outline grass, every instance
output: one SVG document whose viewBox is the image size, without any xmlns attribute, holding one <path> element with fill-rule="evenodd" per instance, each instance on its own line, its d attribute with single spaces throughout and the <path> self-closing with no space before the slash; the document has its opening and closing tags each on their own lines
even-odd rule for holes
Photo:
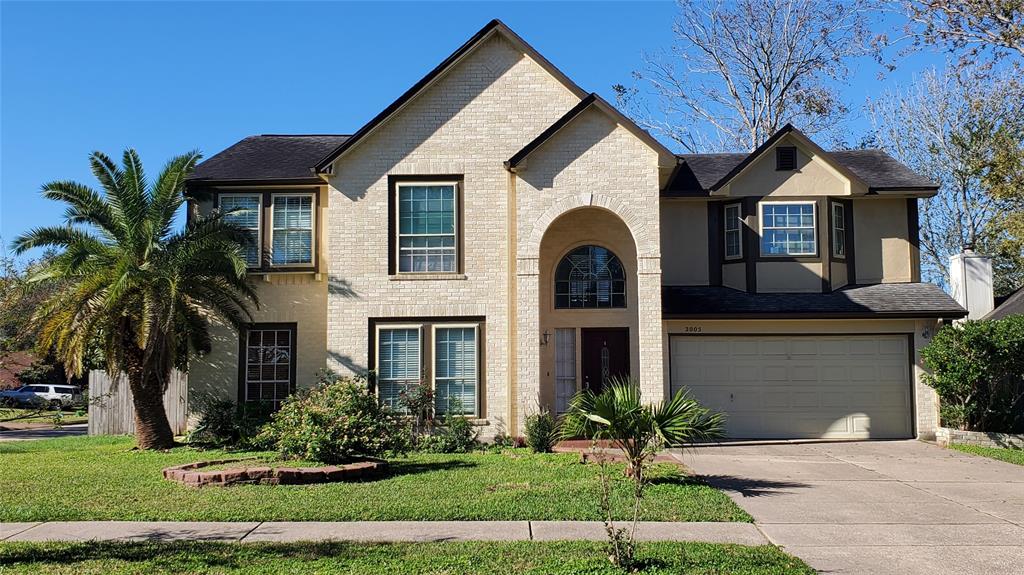
<svg viewBox="0 0 1024 575">
<path fill-rule="evenodd" d="M 38 441 L 0 443 L 0 521 L 85 520 L 326 521 L 365 520 L 599 520 L 597 465 L 580 463 L 574 454 L 532 454 L 525 450 L 455 455 L 415 455 L 393 461 L 388 476 L 375 480 L 304 486 L 273 486 L 247 485 L 196 489 L 162 479 L 161 470 L 167 466 L 230 456 L 271 456 L 266 453 L 238 453 L 182 447 L 165 452 L 134 451 L 131 437 L 73 437 Z M 658 521 L 753 521 L 750 517 L 719 490 L 681 475 L 677 466 L 662 464 L 656 467 L 643 504 L 642 519 Z M 616 474 L 616 517 L 630 517 L 628 481 Z"/>
<path fill-rule="evenodd" d="M 42 411 L 35 415 L 29 415 L 37 412 L 37 410 L 32 410 L 16 408 L 0 408 L 0 425 L 1 427 L 5 423 L 45 423 L 52 424 L 57 413 L 56 411 Z M 78 415 L 73 411 L 61 411 L 62 416 L 60 421 L 61 425 L 68 425 L 88 422 L 88 415 Z"/>
<path fill-rule="evenodd" d="M 952 444 L 951 448 L 962 452 L 981 456 L 999 460 L 1019 465 L 1024 465 L 1024 450 L 1020 449 L 1000 448 L 995 448 L 956 444 Z"/>
<path fill-rule="evenodd" d="M 479 574 L 484 575 L 532 573 L 537 574 L 557 573 L 561 575 L 619 573 L 607 560 L 601 543 L 582 542 L 448 543 L 366 544 L 346 543 L 242 544 L 207 543 L 92 543 L 0 544 L 0 574 L 68 575 L 93 574 L 304 574 L 308 573 L 357 574 Z M 638 556 L 643 562 L 642 574 L 679 574 L 808 575 L 815 573 L 806 564 L 772 546 L 751 547 L 700 543 L 644 543 L 639 546 Z"/>
</svg>

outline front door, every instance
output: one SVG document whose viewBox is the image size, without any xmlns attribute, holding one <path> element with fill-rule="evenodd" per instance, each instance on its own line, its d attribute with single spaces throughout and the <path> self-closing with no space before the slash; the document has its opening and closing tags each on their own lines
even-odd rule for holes
<svg viewBox="0 0 1024 575">
<path fill-rule="evenodd" d="M 628 328 L 597 328 L 595 329 L 582 329 L 582 365 L 583 389 L 589 389 L 596 393 L 600 393 L 611 377 L 629 377 L 629 357 Z"/>
</svg>

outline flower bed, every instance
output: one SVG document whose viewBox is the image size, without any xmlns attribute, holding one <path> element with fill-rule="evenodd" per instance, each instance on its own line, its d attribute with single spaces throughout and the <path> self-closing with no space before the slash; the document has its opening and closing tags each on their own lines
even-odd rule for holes
<svg viewBox="0 0 1024 575">
<path fill-rule="evenodd" d="M 214 486 L 225 486 L 241 484 L 286 485 L 299 485 L 338 482 L 366 478 L 382 471 L 388 465 L 382 460 L 366 460 L 343 465 L 334 465 L 319 467 L 281 467 L 263 466 L 245 467 L 245 462 L 257 461 L 253 459 L 234 459 L 197 462 L 174 466 L 163 469 L 163 478 L 193 487 Z M 201 471 L 205 468 L 222 466 L 235 463 L 241 466 L 207 471 Z"/>
</svg>

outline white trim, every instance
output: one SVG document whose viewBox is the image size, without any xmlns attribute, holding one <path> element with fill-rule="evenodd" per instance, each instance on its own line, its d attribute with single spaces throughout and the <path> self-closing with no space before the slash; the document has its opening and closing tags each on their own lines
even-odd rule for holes
<svg viewBox="0 0 1024 575">
<path fill-rule="evenodd" d="M 758 233 L 759 237 L 758 246 L 760 256 L 764 258 L 807 257 L 818 257 L 820 252 L 818 226 L 817 202 L 813 200 L 807 200 L 803 201 L 763 201 L 758 203 Z M 777 254 L 768 254 L 764 252 L 764 210 L 765 205 L 812 205 L 812 224 L 811 229 L 814 235 L 814 244 L 815 250 L 812 252 L 808 252 Z M 777 228 L 773 227 L 769 229 L 793 229 L 795 228 Z M 795 229 L 809 229 L 801 225 L 800 227 Z"/>
<path fill-rule="evenodd" d="M 247 197 L 256 198 L 258 203 L 257 212 L 256 242 L 257 254 L 256 263 L 252 266 L 247 262 L 248 269 L 258 269 L 262 267 L 264 237 L 263 222 L 263 198 L 264 194 L 260 192 L 217 192 L 217 207 L 223 215 L 225 213 L 223 207 L 223 198 L 228 197 Z"/>
<path fill-rule="evenodd" d="M 723 252 L 725 260 L 734 260 L 743 258 L 743 228 L 742 203 L 737 202 L 723 205 Z M 737 208 L 737 222 L 739 222 L 737 230 L 733 230 L 740 235 L 738 244 L 739 252 L 733 255 L 728 255 L 728 234 L 730 231 L 727 223 L 729 219 L 728 213 L 731 208 Z"/>
<path fill-rule="evenodd" d="M 460 238 L 459 234 L 460 226 L 461 190 L 458 181 L 425 181 L 403 180 L 399 176 L 394 183 L 395 221 L 394 225 L 395 241 L 395 275 L 443 274 L 447 275 L 459 273 L 460 249 Z M 402 234 L 400 230 L 401 222 L 401 209 L 400 192 L 402 187 L 426 187 L 429 186 L 451 186 L 453 190 L 453 212 L 454 264 L 455 268 L 450 271 L 427 270 L 421 271 L 401 271 L 401 241 L 402 236 L 413 237 L 426 237 L 445 236 L 449 234 Z"/>
<path fill-rule="evenodd" d="M 435 396 L 435 410 L 436 412 L 437 369 L 436 369 L 437 329 L 473 329 L 475 346 L 474 360 L 473 364 L 475 387 L 475 400 L 472 409 L 472 413 L 459 415 L 472 418 L 479 417 L 480 405 L 480 350 L 479 323 L 447 323 L 440 322 L 431 324 L 430 353 L 430 384 Z"/>
<path fill-rule="evenodd" d="M 283 269 L 299 267 L 315 267 L 318 255 L 316 250 L 317 240 L 317 227 L 316 227 L 318 207 L 317 196 L 317 192 L 283 192 L 281 193 L 271 193 L 270 212 L 268 219 L 270 256 L 270 263 L 269 267 L 272 269 Z M 274 214 L 275 202 L 277 197 L 310 197 L 311 201 L 311 243 L 310 262 L 306 262 L 286 264 L 274 264 L 273 259 L 274 231 Z"/>
</svg>

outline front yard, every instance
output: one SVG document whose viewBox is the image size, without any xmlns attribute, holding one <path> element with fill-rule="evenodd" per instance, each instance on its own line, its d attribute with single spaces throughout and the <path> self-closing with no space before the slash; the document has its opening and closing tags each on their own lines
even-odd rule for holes
<svg viewBox="0 0 1024 575">
<path fill-rule="evenodd" d="M 578 456 L 570 454 L 533 454 L 526 450 L 452 455 L 416 454 L 394 460 L 388 475 L 377 480 L 305 486 L 275 486 L 247 485 L 222 488 L 212 487 L 196 489 L 162 479 L 163 467 L 202 460 L 270 454 L 177 448 L 166 452 L 134 451 L 131 437 L 76 437 L 41 441 L 0 443 L 0 521 L 85 520 L 321 521 L 371 520 L 599 520 L 597 466 L 580 464 Z M 662 464 L 655 466 L 651 484 L 646 491 L 641 519 L 657 521 L 752 521 L 750 517 L 719 490 L 681 475 L 677 466 Z M 630 482 L 617 478 L 615 506 L 620 519 L 629 516 Z"/>
<path fill-rule="evenodd" d="M 1024 465 L 1024 450 L 1018 449 L 984 447 L 958 444 L 951 444 L 950 448 L 963 452 L 990 458 L 1020 465 Z"/>
<path fill-rule="evenodd" d="M 581 542 L 540 543 L 475 543 L 367 544 L 333 543 L 278 544 L 140 543 L 0 544 L 0 572 L 13 574 L 66 575 L 94 574 L 111 575 L 144 573 L 163 574 L 253 574 L 318 573 L 446 574 L 485 575 L 535 573 L 583 574 L 622 573 L 607 561 L 601 543 Z M 694 543 L 644 543 L 638 548 L 644 574 L 704 574 L 741 573 L 745 575 L 807 575 L 815 573 L 801 561 L 772 546 L 751 547 Z"/>
</svg>

